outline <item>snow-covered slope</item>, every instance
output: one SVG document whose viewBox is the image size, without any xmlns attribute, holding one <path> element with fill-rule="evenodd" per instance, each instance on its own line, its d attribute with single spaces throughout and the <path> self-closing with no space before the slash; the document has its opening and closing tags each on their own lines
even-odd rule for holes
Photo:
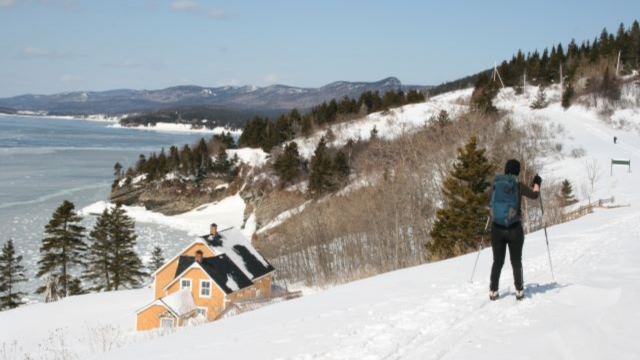
<svg viewBox="0 0 640 360">
<path fill-rule="evenodd" d="M 592 191 L 585 192 L 594 199 L 614 195 L 619 208 L 597 210 L 592 214 L 574 221 L 549 228 L 548 234 L 556 281 L 551 278 L 544 231 L 527 234 L 523 257 L 527 298 L 521 302 L 515 302 L 510 264 L 505 264 L 501 281 L 501 300 L 494 302 L 488 300 L 488 279 L 491 262 L 490 248 L 482 251 L 473 284 L 469 279 L 476 258 L 475 254 L 377 276 L 198 327 L 185 329 L 159 339 L 125 342 L 123 348 L 98 356 L 105 359 L 190 358 L 230 357 L 241 359 L 581 359 L 636 359 L 640 346 L 636 340 L 640 314 L 640 210 L 639 180 L 634 165 L 640 162 L 640 137 L 635 131 L 615 130 L 597 118 L 595 111 L 577 107 L 565 111 L 555 103 L 543 110 L 528 109 L 532 96 L 514 97 L 507 91 L 500 95 L 497 106 L 512 111 L 515 120 L 562 124 L 565 131 L 557 136 L 563 147 L 564 158 L 547 159 L 542 175 L 545 180 L 569 178 L 581 188 L 586 175 L 585 161 L 598 160 L 601 174 Z M 82 326 L 76 319 L 90 316 L 84 309 L 97 305 L 105 311 L 94 314 L 97 319 L 112 318 L 126 327 L 124 319 L 145 302 L 122 306 L 101 296 L 118 297 L 118 293 L 92 295 L 67 299 L 58 304 L 30 306 L 0 314 L 0 344 L 16 339 L 31 346 L 42 343 L 44 334 L 58 327 L 69 326 L 69 335 L 80 336 Z M 613 177 L 608 174 L 611 157 L 631 159 L 632 173 L 623 168 L 614 168 Z M 47 315 L 47 308 L 53 314 L 72 311 L 71 301 L 77 314 L 61 325 L 58 315 Z M 76 339 L 68 344 L 80 354 L 87 354 L 86 345 Z M 443 95 L 440 101 L 447 102 L 469 94 L 457 93 Z M 585 156 L 572 158 L 570 151 L 584 148 Z M 15 332 L 8 324 L 21 321 Z M 173 223 L 177 218 L 151 220 Z M 188 216 L 197 221 L 198 210 Z M 618 144 L 613 144 L 613 135 L 619 138 Z M 30 334 L 29 326 L 39 329 Z M 632 118 L 628 121 L 640 123 L 640 119 Z M 417 114 L 424 120 L 426 113 Z"/>
<path fill-rule="evenodd" d="M 475 258 L 474 254 L 438 263 L 390 273 L 332 289 L 324 292 L 178 333 L 161 339 L 139 344 L 108 354 L 109 359 L 175 358 L 196 359 L 212 356 L 228 356 L 237 359 L 473 359 L 635 359 L 640 348 L 635 338 L 640 315 L 637 305 L 640 296 L 640 244 L 637 240 L 640 233 L 640 212 L 631 207 L 614 210 L 604 210 L 579 220 L 548 229 L 558 283 L 551 282 L 543 232 L 527 235 L 524 260 L 528 295 L 523 302 L 515 302 L 508 264 L 502 278 L 502 299 L 494 303 L 487 300 L 488 279 L 491 256 L 489 251 L 482 251 L 474 284 L 468 282 Z"/>
<path fill-rule="evenodd" d="M 482 251 L 474 283 L 468 282 L 475 258 L 475 254 L 382 275 L 328 290 L 324 292 L 178 333 L 166 338 L 132 346 L 109 354 L 105 358 L 134 359 L 146 357 L 163 357 L 199 358 L 216 355 L 245 359 L 514 359 L 635 359 L 640 350 L 635 333 L 640 316 L 637 303 L 640 299 L 640 210 L 640 194 L 637 174 L 623 169 L 614 169 L 614 178 L 608 175 L 610 158 L 629 158 L 633 164 L 640 160 L 640 137 L 635 133 L 613 130 L 598 119 L 594 112 L 578 107 L 565 111 L 555 104 L 544 110 L 531 111 L 526 98 L 508 100 L 504 93 L 501 107 L 514 111 L 514 117 L 533 121 L 561 123 L 564 127 L 563 143 L 566 159 L 547 164 L 543 177 L 581 179 L 585 177 L 584 161 L 594 157 L 601 165 L 601 178 L 591 196 L 596 197 L 616 195 L 616 203 L 631 206 L 597 211 L 589 216 L 547 229 L 557 282 L 551 276 L 543 231 L 527 235 L 524 253 L 524 268 L 528 297 L 522 302 L 515 302 L 509 263 L 504 266 L 501 287 L 502 299 L 494 303 L 487 300 L 488 279 L 491 257 L 490 249 Z M 579 159 L 567 155 L 574 148 L 583 148 L 587 154 Z M 613 145 L 614 134 L 621 140 Z"/>
</svg>

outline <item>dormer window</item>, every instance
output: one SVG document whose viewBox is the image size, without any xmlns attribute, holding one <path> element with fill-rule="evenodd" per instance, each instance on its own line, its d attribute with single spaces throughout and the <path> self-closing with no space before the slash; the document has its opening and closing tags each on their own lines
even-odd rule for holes
<svg viewBox="0 0 640 360">
<path fill-rule="evenodd" d="M 181 283 L 180 289 L 191 289 L 192 285 L 191 279 L 182 279 L 180 283 Z"/>
</svg>

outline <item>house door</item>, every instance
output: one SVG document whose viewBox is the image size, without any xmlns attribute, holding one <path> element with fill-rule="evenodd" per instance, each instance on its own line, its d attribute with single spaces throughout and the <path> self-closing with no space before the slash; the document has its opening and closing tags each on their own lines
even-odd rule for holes
<svg viewBox="0 0 640 360">
<path fill-rule="evenodd" d="M 162 318 L 161 321 L 161 328 L 173 328 L 174 324 L 174 319 L 170 318 Z"/>
</svg>

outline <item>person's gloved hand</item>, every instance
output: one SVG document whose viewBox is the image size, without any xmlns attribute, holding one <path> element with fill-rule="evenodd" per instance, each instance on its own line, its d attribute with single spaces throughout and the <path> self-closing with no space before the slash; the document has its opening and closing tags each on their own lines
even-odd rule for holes
<svg viewBox="0 0 640 360">
<path fill-rule="evenodd" d="M 532 184 L 535 185 L 541 186 L 542 178 L 537 174 L 536 174 L 533 179 Z"/>
</svg>

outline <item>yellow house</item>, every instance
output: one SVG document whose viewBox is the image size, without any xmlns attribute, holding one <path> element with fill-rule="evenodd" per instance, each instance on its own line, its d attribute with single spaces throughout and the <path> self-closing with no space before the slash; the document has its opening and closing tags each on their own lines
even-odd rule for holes
<svg viewBox="0 0 640 360">
<path fill-rule="evenodd" d="M 191 322 L 213 321 L 226 309 L 236 301 L 256 299 L 270 299 L 274 268 L 251 244 L 241 232 L 232 228 L 218 232 L 216 224 L 212 224 L 210 234 L 197 239 L 168 261 L 154 273 L 154 300 L 136 312 L 136 330 L 141 331 L 164 327 L 184 326 Z"/>
</svg>

